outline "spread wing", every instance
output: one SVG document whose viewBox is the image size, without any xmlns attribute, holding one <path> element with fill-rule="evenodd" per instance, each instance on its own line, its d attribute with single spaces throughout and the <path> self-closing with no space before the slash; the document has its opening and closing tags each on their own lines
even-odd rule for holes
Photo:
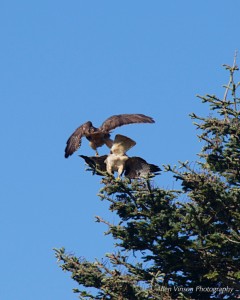
<svg viewBox="0 0 240 300">
<path fill-rule="evenodd" d="M 81 157 L 85 160 L 86 164 L 88 164 L 90 168 L 94 171 L 94 174 L 100 175 L 104 175 L 97 171 L 106 172 L 106 163 L 104 161 L 106 160 L 107 156 L 108 155 L 98 156 L 92 156 L 90 157 L 82 155 L 78 155 Z"/>
<path fill-rule="evenodd" d="M 153 164 L 149 164 L 143 159 L 139 157 L 131 157 L 126 161 L 125 168 L 125 176 L 131 179 L 142 177 L 145 177 L 151 175 L 158 175 L 161 170 L 159 167 Z"/>
<path fill-rule="evenodd" d="M 67 141 L 65 151 L 65 158 L 67 158 L 73 154 L 81 145 L 81 139 L 84 135 L 85 137 L 85 133 L 88 132 L 92 125 L 92 123 L 90 122 L 86 122 L 75 130 L 73 134 L 71 135 Z"/>
<path fill-rule="evenodd" d="M 100 130 L 104 132 L 108 132 L 117 127 L 121 127 L 119 126 L 135 123 L 152 123 L 156 122 L 150 117 L 142 114 L 119 114 L 121 115 L 116 115 L 112 116 L 105 120 L 99 129 Z"/>
<path fill-rule="evenodd" d="M 114 139 L 113 144 L 111 148 L 111 152 L 114 154 L 119 155 L 123 155 L 131 148 L 136 145 L 136 144 L 137 143 L 128 137 L 118 134 L 117 134 Z"/>
</svg>

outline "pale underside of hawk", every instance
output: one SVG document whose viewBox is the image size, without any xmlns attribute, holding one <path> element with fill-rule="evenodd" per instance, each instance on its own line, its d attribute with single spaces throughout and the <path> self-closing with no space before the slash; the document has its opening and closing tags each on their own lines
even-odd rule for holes
<svg viewBox="0 0 240 300">
<path fill-rule="evenodd" d="M 142 177 L 146 177 L 150 175 L 155 175 L 159 174 L 160 169 L 157 165 L 147 163 L 143 158 L 139 157 L 128 157 L 126 154 L 127 151 L 136 144 L 134 141 L 127 137 L 120 135 L 116 135 L 110 154 L 96 157 L 97 156 L 91 156 L 91 157 L 80 155 L 91 168 L 95 174 L 103 176 L 105 172 L 113 176 L 115 171 L 117 172 L 119 177 L 123 174 L 127 177 L 131 179 Z"/>
<path fill-rule="evenodd" d="M 96 155 L 98 155 L 97 149 L 105 144 L 111 149 L 113 142 L 110 138 L 110 134 L 111 130 L 124 125 L 136 123 L 152 123 L 156 122 L 150 117 L 142 114 L 121 114 L 119 115 L 115 115 L 110 117 L 104 121 L 102 125 L 98 128 L 94 127 L 91 121 L 86 122 L 76 129 L 73 134 L 68 138 L 65 150 L 65 156 L 66 158 L 73 154 L 81 145 L 82 138 L 85 137 L 89 140 L 91 148 L 96 151 Z"/>
<path fill-rule="evenodd" d="M 131 139 L 128 137 L 119 134 L 117 135 L 116 135 L 112 145 L 110 153 L 107 157 L 104 162 L 106 163 L 106 169 L 109 174 L 114 175 L 114 171 L 118 172 L 118 176 L 119 178 L 122 174 L 124 170 L 125 164 L 128 159 L 128 157 L 126 153 L 129 149 L 136 145 L 136 142 Z"/>
</svg>

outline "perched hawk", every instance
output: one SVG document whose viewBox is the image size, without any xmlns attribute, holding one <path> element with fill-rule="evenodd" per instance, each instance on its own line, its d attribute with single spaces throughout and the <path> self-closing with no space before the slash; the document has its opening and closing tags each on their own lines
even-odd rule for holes
<svg viewBox="0 0 240 300">
<path fill-rule="evenodd" d="M 97 149 L 105 144 L 111 149 L 113 142 L 110 138 L 110 132 L 117 127 L 124 125 L 135 123 L 154 123 L 154 120 L 150 117 L 146 116 L 142 114 L 122 114 L 120 115 L 115 115 L 110 117 L 106 120 L 103 123 L 99 128 L 94 127 L 90 121 L 86 122 L 75 130 L 73 134 L 69 138 L 65 150 L 65 158 L 66 158 L 73 154 L 81 145 L 81 141 L 82 137 L 86 137 L 90 142 L 90 147 L 96 151 L 96 155 L 98 155 Z"/>
<path fill-rule="evenodd" d="M 127 157 L 129 158 L 125 161 L 124 170 L 124 176 L 131 179 L 134 179 L 142 177 L 146 177 L 150 175 L 158 175 L 161 170 L 157 165 L 147 163 L 143 158 L 139 157 Z M 99 156 L 98 157 L 94 156 L 88 157 L 89 156 L 80 155 L 90 167 L 90 168 L 95 172 L 93 173 L 98 175 L 103 176 L 107 171 L 106 161 L 107 155 Z M 100 172 L 97 171 L 99 170 Z"/>
<path fill-rule="evenodd" d="M 143 158 L 139 157 L 128 157 L 126 154 L 127 151 L 136 144 L 134 141 L 127 137 L 120 135 L 116 135 L 110 154 L 96 157 L 97 156 L 91 156 L 91 157 L 80 155 L 90 167 L 94 172 L 95 174 L 103 176 L 105 172 L 106 172 L 112 175 L 114 174 L 114 171 L 118 172 L 118 178 L 124 173 L 125 176 L 131 179 L 153 175 L 157 175 L 161 171 L 159 167 L 155 165 L 147 163 Z"/>
</svg>

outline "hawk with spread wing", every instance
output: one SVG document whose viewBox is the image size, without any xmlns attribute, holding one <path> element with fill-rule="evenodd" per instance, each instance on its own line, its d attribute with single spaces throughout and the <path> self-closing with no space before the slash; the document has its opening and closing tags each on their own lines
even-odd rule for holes
<svg viewBox="0 0 240 300">
<path fill-rule="evenodd" d="M 114 171 L 118 172 L 118 178 L 123 174 L 130 179 L 149 176 L 150 175 L 158 175 L 161 170 L 157 165 L 147 163 L 143 158 L 139 157 L 128 157 L 126 154 L 127 151 L 136 144 L 134 141 L 127 137 L 122 135 L 116 135 L 115 139 L 109 155 L 98 156 L 94 156 L 88 157 L 89 156 L 80 155 L 90 167 L 94 172 L 95 174 L 103 176 L 105 172 L 113 176 Z"/>
<path fill-rule="evenodd" d="M 140 157 L 131 157 L 126 161 L 125 165 L 125 169 L 124 176 L 129 178 L 132 179 L 133 179 L 141 177 L 146 177 L 150 175 L 158 175 L 161 170 L 159 167 L 153 164 L 150 164 L 146 162 L 147 161 Z"/>
<path fill-rule="evenodd" d="M 94 127 L 91 121 L 86 122 L 76 129 L 73 134 L 68 138 L 65 150 L 65 158 L 67 158 L 75 152 L 81 145 L 81 140 L 84 136 L 89 140 L 91 148 L 96 151 L 96 155 L 98 155 L 97 149 L 105 144 L 111 149 L 113 142 L 110 138 L 110 131 L 118 127 L 129 124 L 138 123 L 152 123 L 156 122 L 150 117 L 142 114 L 121 114 L 119 115 L 115 115 L 110 117 L 104 121 L 102 125 L 98 128 Z"/>
<path fill-rule="evenodd" d="M 107 157 L 107 155 L 99 156 L 90 156 L 78 155 L 81 157 L 85 160 L 86 163 L 90 168 L 93 172 L 93 174 L 96 174 L 102 176 L 106 173 L 106 165 L 105 161 Z"/>
</svg>

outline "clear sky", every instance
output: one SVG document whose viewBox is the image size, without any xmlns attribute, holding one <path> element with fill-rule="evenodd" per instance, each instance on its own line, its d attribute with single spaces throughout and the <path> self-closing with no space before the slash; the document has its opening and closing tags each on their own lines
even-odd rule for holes
<svg viewBox="0 0 240 300">
<path fill-rule="evenodd" d="M 194 161 L 202 146 L 196 136 L 196 131 L 188 114 L 194 112 L 199 115 L 209 114 L 208 109 L 196 98 L 197 94 L 214 93 L 221 97 L 224 93 L 222 85 L 228 82 L 228 75 L 221 66 L 225 63 L 232 64 L 235 49 L 240 49 L 239 26 L 240 0 L 183 1 L 135 0 L 129 1 L 33 0 L 2 0 L 0 4 L 0 100 L 1 162 L 0 175 L 1 179 L 0 200 L 0 235 L 1 243 L 0 300 L 53 300 L 78 299 L 71 289 L 78 286 L 57 265 L 52 248 L 64 246 L 68 251 L 91 260 L 102 257 L 113 249 L 111 237 L 104 237 L 105 226 L 94 222 L 94 216 L 99 215 L 111 222 L 117 218 L 108 211 L 108 205 L 100 201 L 97 194 L 101 187 L 100 178 L 84 171 L 85 164 L 76 154 L 68 159 L 64 158 L 65 143 L 70 134 L 80 125 L 90 119 L 97 127 L 110 115 L 123 113 L 142 113 L 154 117 L 156 124 L 132 125 L 119 128 L 114 132 L 128 135 L 138 143 L 129 151 L 129 155 L 141 156 L 149 162 L 159 165 L 166 164 L 178 164 L 178 160 Z M 171 188 L 175 186 L 174 180 L 163 175 L 154 180 L 159 187 Z M 85 139 L 77 154 L 94 155 Z M 99 151 L 103 155 L 109 151 L 103 146 Z"/>
</svg>

